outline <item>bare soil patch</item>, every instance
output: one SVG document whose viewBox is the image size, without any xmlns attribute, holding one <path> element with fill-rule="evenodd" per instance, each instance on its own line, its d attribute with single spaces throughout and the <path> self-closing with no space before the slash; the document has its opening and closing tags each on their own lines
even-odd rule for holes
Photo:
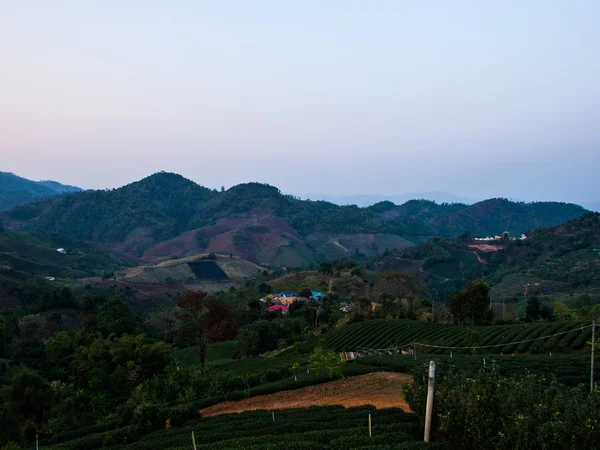
<svg viewBox="0 0 600 450">
<path fill-rule="evenodd" d="M 410 409 L 403 396 L 402 389 L 404 383 L 412 381 L 412 377 L 406 374 L 386 372 L 379 372 L 349 378 L 313 386 L 261 396 L 254 397 L 238 401 L 221 403 L 204 409 L 199 412 L 205 417 L 230 413 L 239 413 L 245 411 L 262 409 L 267 410 L 298 408 L 313 406 L 341 405 L 347 407 L 366 405 L 372 405 L 378 408 L 400 407 L 408 412 Z"/>
</svg>

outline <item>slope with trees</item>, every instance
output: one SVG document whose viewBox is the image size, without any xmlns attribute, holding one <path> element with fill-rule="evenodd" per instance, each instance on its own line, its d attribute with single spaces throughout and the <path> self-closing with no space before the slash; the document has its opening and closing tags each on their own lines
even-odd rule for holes
<svg viewBox="0 0 600 450">
<path fill-rule="evenodd" d="M 54 197 L 62 194 L 82 191 L 77 187 L 64 185 L 54 181 L 32 181 L 8 172 L 0 172 L 0 211 L 9 209 L 16 206 L 37 201 L 47 197 Z"/>
<path fill-rule="evenodd" d="M 300 200 L 283 194 L 275 187 L 258 183 L 242 184 L 221 192 L 205 188 L 176 174 L 157 173 L 138 182 L 113 190 L 80 192 L 19 207 L 0 215 L 1 223 L 10 228 L 21 227 L 26 230 L 60 234 L 109 247 L 121 253 L 151 260 L 156 257 L 187 256 L 186 249 L 197 253 L 202 250 L 231 252 L 250 260 L 295 267 L 341 258 L 365 257 L 432 236 L 454 236 L 465 231 L 475 234 L 498 234 L 506 230 L 515 233 L 525 232 L 536 226 L 556 225 L 583 214 L 585 210 L 578 205 L 559 203 L 517 203 L 501 199 L 494 199 L 468 206 L 461 204 L 442 204 L 421 200 L 410 201 L 400 206 L 386 201 L 365 209 L 354 206 L 339 206 L 323 201 Z"/>
</svg>

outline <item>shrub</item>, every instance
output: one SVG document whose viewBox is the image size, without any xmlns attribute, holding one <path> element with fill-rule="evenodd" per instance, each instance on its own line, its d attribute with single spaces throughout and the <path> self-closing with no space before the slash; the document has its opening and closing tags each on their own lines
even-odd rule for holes
<svg viewBox="0 0 600 450">
<path fill-rule="evenodd" d="M 534 375 L 526 375 L 519 377 L 502 377 L 496 365 L 481 370 L 473 377 L 457 371 L 450 371 L 445 375 L 437 377 L 434 407 L 434 429 L 438 438 L 446 439 L 459 448 L 484 450 L 489 449 L 569 449 L 592 448 L 600 441 L 600 418 L 597 414 L 600 403 L 600 392 L 589 394 L 585 387 L 570 388 Z M 406 398 L 413 411 L 422 421 L 425 410 L 427 376 L 421 367 L 415 374 L 415 383 L 406 387 Z"/>
</svg>

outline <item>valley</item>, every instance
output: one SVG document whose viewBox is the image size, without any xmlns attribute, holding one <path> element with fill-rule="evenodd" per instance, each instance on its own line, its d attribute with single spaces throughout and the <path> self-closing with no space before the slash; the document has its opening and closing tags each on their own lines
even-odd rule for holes
<svg viewBox="0 0 600 450">
<path fill-rule="evenodd" d="M 530 390 L 545 389 L 544 375 L 553 377 L 559 394 L 567 396 L 589 380 L 589 351 L 594 319 L 600 321 L 600 215 L 571 204 L 549 202 L 524 204 L 496 198 L 469 205 L 413 200 L 399 206 L 387 201 L 364 208 L 298 200 L 269 185 L 249 182 L 217 193 L 174 174 L 160 173 L 115 190 L 74 192 L 21 205 L 0 214 L 0 385 L 0 417 L 7 425 L 0 436 L 6 442 L 30 443 L 37 432 L 45 448 L 185 448 L 190 428 L 209 430 L 211 422 L 230 428 L 239 420 L 247 424 L 232 436 L 198 435 L 199 448 L 266 448 L 261 439 L 275 442 L 279 432 L 255 421 L 286 421 L 286 432 L 298 448 L 347 448 L 346 435 L 356 442 L 365 439 L 364 412 L 371 411 L 380 445 L 400 439 L 420 449 L 423 366 L 434 359 L 442 371 L 441 401 L 458 412 L 445 393 L 472 377 L 500 377 L 495 384 L 512 383 L 511 374 L 529 378 Z M 302 419 L 313 412 L 336 426 L 326 432 L 318 421 Z M 575 404 L 563 400 L 561 410 L 571 416 Z M 445 377 L 460 377 L 450 385 Z"/>
</svg>

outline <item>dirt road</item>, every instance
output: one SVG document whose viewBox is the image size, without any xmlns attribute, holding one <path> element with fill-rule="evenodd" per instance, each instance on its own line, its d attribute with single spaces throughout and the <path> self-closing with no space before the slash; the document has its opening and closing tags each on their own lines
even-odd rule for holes
<svg viewBox="0 0 600 450">
<path fill-rule="evenodd" d="M 347 407 L 357 406 L 370 404 L 378 408 L 399 407 L 407 411 L 411 411 L 402 394 L 402 386 L 413 379 L 409 375 L 399 373 L 379 372 L 349 378 L 318 385 L 267 395 L 254 397 L 234 402 L 221 403 L 201 410 L 201 414 L 205 417 L 229 413 L 237 413 L 250 410 L 264 409 L 269 410 L 307 407 L 311 406 L 340 405 Z"/>
</svg>

